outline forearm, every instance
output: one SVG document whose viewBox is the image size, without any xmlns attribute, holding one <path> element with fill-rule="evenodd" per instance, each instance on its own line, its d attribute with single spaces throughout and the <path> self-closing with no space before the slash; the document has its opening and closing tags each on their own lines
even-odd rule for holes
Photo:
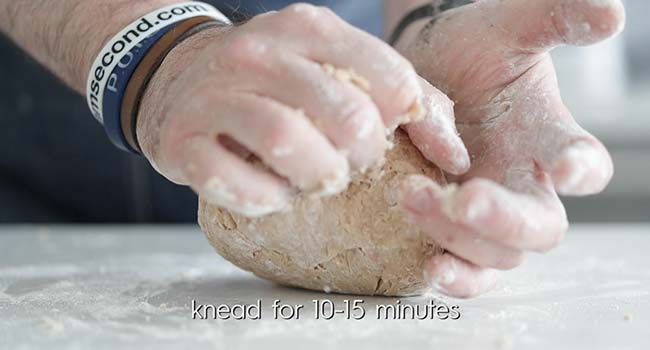
<svg viewBox="0 0 650 350">
<path fill-rule="evenodd" d="M 6 35 L 59 77 L 70 86 L 81 93 L 86 89 L 86 78 L 95 57 L 110 38 L 135 19 L 158 8 L 181 1 L 177 0 L 142 0 L 138 1 L 122 0 L 32 0 L 28 1 L 0 0 L 0 31 Z"/>
</svg>

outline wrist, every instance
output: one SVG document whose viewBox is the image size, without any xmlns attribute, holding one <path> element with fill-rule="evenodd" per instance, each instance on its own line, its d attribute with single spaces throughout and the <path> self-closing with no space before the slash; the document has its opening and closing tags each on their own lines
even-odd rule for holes
<svg viewBox="0 0 650 350">
<path fill-rule="evenodd" d="M 130 22 L 110 39 L 96 56 L 88 76 L 86 96 L 88 105 L 95 119 L 103 125 L 109 138 L 116 147 L 131 153 L 141 153 L 136 137 L 136 128 L 137 114 L 145 90 L 150 80 L 170 52 L 181 43 L 195 34 L 211 27 L 229 25 L 230 21 L 219 11 L 207 3 L 191 1 L 184 1 L 155 9 Z"/>
<path fill-rule="evenodd" d="M 87 40 L 78 43 L 75 51 L 79 52 L 80 62 L 77 70 L 73 72 L 71 86 L 81 92 L 86 92 L 87 79 L 95 58 L 112 37 L 118 33 L 130 23 L 142 16 L 156 9 L 182 2 L 181 0 L 155 0 L 135 1 L 121 0 L 119 1 L 82 1 L 71 16 L 76 19 L 81 19 L 85 23 L 79 26 L 79 33 L 87 33 Z M 110 22 L 100 25 L 95 24 L 95 18 L 110 18 Z"/>
<path fill-rule="evenodd" d="M 213 27 L 195 34 L 185 40 L 171 50 L 149 82 L 142 97 L 138 114 L 136 129 L 137 139 L 143 153 L 149 160 L 157 159 L 157 152 L 160 141 L 159 133 L 166 114 L 172 103 L 176 102 L 175 97 L 180 91 L 178 78 L 188 66 L 193 64 L 203 48 L 219 40 L 228 32 L 232 30 L 232 25 L 222 27 Z"/>
</svg>

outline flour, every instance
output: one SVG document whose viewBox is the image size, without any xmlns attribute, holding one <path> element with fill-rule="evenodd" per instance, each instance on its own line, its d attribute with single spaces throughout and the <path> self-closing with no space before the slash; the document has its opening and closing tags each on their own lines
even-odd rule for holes
<svg viewBox="0 0 650 350">
<path fill-rule="evenodd" d="M 191 319 L 188 303 L 192 298 L 216 304 L 255 303 L 258 299 L 268 306 L 276 299 L 309 307 L 314 299 L 330 299 L 339 305 L 353 296 L 322 293 L 323 289 L 313 292 L 281 287 L 258 279 L 217 257 L 198 230 L 192 227 L 154 227 L 134 230 L 129 228 L 52 227 L 48 239 L 39 239 L 36 227 L 8 228 L 0 236 L 1 247 L 8 247 L 0 258 L 0 334 L 7 349 L 33 348 L 46 349 L 60 348 L 108 350 L 141 344 L 143 348 L 172 349 L 191 348 L 196 349 L 251 348 L 281 344 L 287 349 L 299 349 L 307 343 L 322 344 L 315 349 L 354 347 L 361 350 L 372 350 L 395 344 L 398 348 L 487 349 L 502 347 L 541 349 L 570 348 L 619 348 L 628 344 L 644 344 L 650 312 L 650 271 L 647 267 L 648 226 L 605 225 L 578 225 L 560 248 L 545 256 L 532 255 L 522 268 L 504 273 L 496 290 L 474 300 L 449 299 L 433 293 L 402 299 L 402 303 L 425 305 L 434 298 L 439 303 L 460 305 L 462 316 L 459 321 L 443 322 L 401 320 L 396 322 L 374 319 L 371 314 L 361 321 L 342 320 L 317 321 L 308 313 L 300 321 L 285 322 L 270 319 L 269 308 L 261 321 L 202 322 Z M 366 310 L 373 310 L 376 305 L 396 302 L 393 298 L 362 297 Z M 598 337 L 577 338 L 572 335 L 589 333 Z M 23 292 L 5 295 L 6 290 Z M 37 286 L 26 291 L 24 285 Z M 47 280 L 52 283 L 33 283 Z"/>
</svg>

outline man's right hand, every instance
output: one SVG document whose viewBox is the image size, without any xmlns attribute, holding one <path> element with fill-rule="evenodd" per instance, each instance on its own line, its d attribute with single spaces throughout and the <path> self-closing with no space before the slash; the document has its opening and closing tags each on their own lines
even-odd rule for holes
<svg viewBox="0 0 650 350">
<path fill-rule="evenodd" d="M 157 170 L 174 182 L 189 185 L 205 199 L 215 204 L 249 216 L 259 216 L 281 210 L 296 190 L 329 194 L 340 192 L 347 186 L 350 172 L 367 168 L 382 160 L 388 145 L 387 134 L 403 122 L 422 94 L 419 78 L 410 63 L 382 41 L 347 24 L 328 9 L 298 3 L 281 11 L 261 15 L 238 27 L 211 29 L 196 35 L 175 48 L 155 76 L 143 100 L 138 122 L 138 138 L 144 153 Z M 325 64 L 341 69 L 338 73 L 353 72 L 348 82 L 324 68 Z M 268 167 L 255 166 L 241 156 L 251 152 Z M 440 101 L 447 99 L 439 93 Z"/>
</svg>

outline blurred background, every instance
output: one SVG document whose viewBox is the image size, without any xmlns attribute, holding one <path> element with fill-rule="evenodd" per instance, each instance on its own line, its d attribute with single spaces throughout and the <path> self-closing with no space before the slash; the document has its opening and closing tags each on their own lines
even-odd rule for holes
<svg viewBox="0 0 650 350">
<path fill-rule="evenodd" d="M 196 222 L 196 196 L 188 189 L 173 185 L 155 173 L 143 159 L 124 154 L 113 147 L 88 112 L 83 98 L 63 85 L 36 62 L 0 35 L 0 157 L 0 222 Z M 624 34 L 607 42 L 588 48 L 560 48 L 553 53 L 565 102 L 583 126 L 605 142 L 613 155 L 616 171 L 612 184 L 603 194 L 593 197 L 564 199 L 570 219 L 574 222 L 633 222 L 650 221 L 650 20 L 650 0 L 627 0 L 628 25 Z M 380 1 L 355 1 L 340 0 L 331 2 L 331 6 L 347 20 L 375 34 L 381 33 L 379 21 L 373 20 L 382 17 Z M 277 1 L 270 7 L 265 0 L 250 1 L 229 0 L 224 12 L 231 13 L 235 8 L 249 14 L 282 7 L 292 1 Z"/>
</svg>

